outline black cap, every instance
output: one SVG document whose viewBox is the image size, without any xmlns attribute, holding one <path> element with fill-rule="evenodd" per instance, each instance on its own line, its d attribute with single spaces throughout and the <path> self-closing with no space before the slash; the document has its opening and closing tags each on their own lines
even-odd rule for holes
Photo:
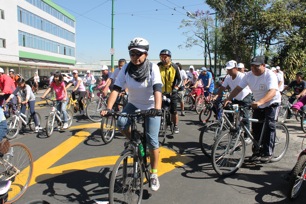
<svg viewBox="0 0 306 204">
<path fill-rule="evenodd" d="M 254 57 L 251 61 L 251 65 L 260 65 L 265 64 L 265 57 L 263 56 L 258 56 Z"/>
</svg>

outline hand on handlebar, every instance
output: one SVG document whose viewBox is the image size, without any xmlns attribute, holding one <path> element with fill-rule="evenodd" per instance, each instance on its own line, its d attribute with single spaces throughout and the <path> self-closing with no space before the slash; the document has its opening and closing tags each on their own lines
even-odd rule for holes
<svg viewBox="0 0 306 204">
<path fill-rule="evenodd" d="M 162 113 L 161 109 L 159 109 L 151 108 L 148 112 L 149 115 L 156 116 L 161 116 L 162 114 Z"/>
<path fill-rule="evenodd" d="M 109 109 L 105 109 L 101 111 L 100 114 L 102 117 L 107 115 L 111 110 Z"/>
<path fill-rule="evenodd" d="M 223 107 L 225 107 L 230 103 L 232 103 L 230 100 L 226 99 L 225 98 Z"/>
</svg>

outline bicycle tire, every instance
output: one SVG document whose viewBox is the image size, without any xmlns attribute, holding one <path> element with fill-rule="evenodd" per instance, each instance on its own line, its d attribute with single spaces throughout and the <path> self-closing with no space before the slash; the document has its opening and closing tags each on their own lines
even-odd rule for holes
<svg viewBox="0 0 306 204">
<path fill-rule="evenodd" d="M 209 108 L 206 104 L 201 111 L 199 115 L 199 121 L 203 123 L 207 123 L 209 120 L 212 114 L 212 110 L 213 109 Z"/>
<path fill-rule="evenodd" d="M 105 116 L 107 117 L 102 117 L 100 129 L 101 129 L 101 137 L 104 143 L 106 144 L 110 143 L 113 139 L 115 135 L 116 123 L 115 117 L 113 116 Z"/>
<path fill-rule="evenodd" d="M 296 164 L 295 164 L 294 168 L 291 173 L 289 179 L 289 188 L 287 196 L 292 200 L 296 199 L 300 194 L 301 192 L 304 181 L 306 170 L 306 155 L 301 155 L 298 159 Z"/>
<path fill-rule="evenodd" d="M 35 112 L 34 116 L 30 116 L 32 117 L 29 116 L 29 122 L 28 124 L 31 131 L 34 131 L 36 126 L 34 121 L 34 117 L 36 116 L 38 121 L 39 127 L 41 123 L 41 117 L 39 113 L 37 112 Z"/>
<path fill-rule="evenodd" d="M 16 137 L 18 134 L 20 130 L 21 125 L 19 119 L 18 121 L 18 116 L 14 115 L 8 119 L 7 126 L 8 130 L 6 131 L 8 131 L 6 137 L 11 140 L 12 139 L 16 138 Z"/>
<path fill-rule="evenodd" d="M 273 156 L 271 160 L 272 162 L 276 162 L 282 159 L 285 154 L 286 154 L 289 144 L 289 133 L 287 128 L 284 124 L 277 122 L 276 123 L 275 128 L 276 134 L 274 146 Z"/>
<path fill-rule="evenodd" d="M 46 121 L 46 134 L 49 138 L 51 136 L 54 130 L 55 118 L 56 120 L 55 116 L 55 113 L 54 112 L 50 112 L 50 113 Z"/>
<path fill-rule="evenodd" d="M 217 139 L 218 136 L 222 134 L 222 131 L 220 131 L 221 124 L 219 121 L 215 121 L 217 122 L 212 123 L 205 127 L 203 127 L 200 133 L 199 142 L 201 149 L 205 156 L 206 156 L 209 158 L 211 158 L 212 150 L 214 144 Z M 227 130 L 226 129 L 225 125 L 224 127 L 223 125 L 223 131 Z"/>
<path fill-rule="evenodd" d="M 278 122 L 284 123 L 286 121 L 288 114 L 288 107 L 284 106 L 281 106 L 278 114 Z"/>
<path fill-rule="evenodd" d="M 205 107 L 205 102 L 204 95 L 200 95 L 196 97 L 195 102 L 195 110 L 197 114 L 200 114 L 201 110 Z"/>
<path fill-rule="evenodd" d="M 131 203 L 140 204 L 142 199 L 143 191 L 143 170 L 140 162 L 138 162 L 136 167 L 135 160 L 135 156 L 132 151 L 129 151 L 119 157 L 112 171 L 111 175 L 109 191 L 109 200 L 110 204 L 119 203 Z M 134 172 L 135 168 L 138 172 Z"/>
<path fill-rule="evenodd" d="M 99 100 L 94 100 L 88 103 L 85 110 L 87 117 L 93 122 L 101 122 L 102 118 L 100 114 L 100 112 L 104 109 L 106 109 L 106 104 L 104 100 L 98 99 Z"/>
<path fill-rule="evenodd" d="M 245 155 L 245 150 L 246 148 L 244 139 L 242 135 L 241 134 L 239 135 L 233 136 L 234 133 L 229 132 L 217 138 L 217 139 L 213 147 L 212 154 L 212 164 L 213 168 L 218 175 L 223 176 L 229 176 L 235 173 L 240 168 L 244 161 Z"/>
<path fill-rule="evenodd" d="M 305 133 L 306 133 L 306 117 L 304 112 L 302 112 L 301 115 L 301 121 L 300 122 L 302 131 Z"/>
<path fill-rule="evenodd" d="M 67 119 L 68 127 L 68 128 L 71 127 L 73 120 L 73 114 L 72 110 L 68 109 L 70 110 L 66 110 L 67 112 L 68 121 Z"/>
<path fill-rule="evenodd" d="M 24 194 L 27 189 L 33 174 L 33 160 L 32 155 L 29 149 L 24 144 L 18 143 L 16 143 L 11 145 L 9 152 L 4 155 L 3 159 L 7 160 L 10 165 L 7 165 L 7 168 L 2 178 L 8 180 L 10 179 L 12 182 L 11 187 L 9 191 L 8 198 L 6 204 L 10 204 L 15 202 Z M 13 170 L 12 166 L 16 167 L 20 172 L 12 179 L 9 178 L 10 177 L 14 170 Z"/>
<path fill-rule="evenodd" d="M 162 108 L 162 113 L 161 122 L 159 134 L 161 134 L 163 139 L 162 140 L 161 144 L 163 145 L 164 144 L 166 139 L 167 127 L 166 114 L 167 110 L 163 109 Z"/>
<path fill-rule="evenodd" d="M 193 106 L 194 102 L 191 96 L 187 95 L 185 95 L 184 98 L 184 104 L 185 110 L 191 110 L 192 106 Z"/>
</svg>

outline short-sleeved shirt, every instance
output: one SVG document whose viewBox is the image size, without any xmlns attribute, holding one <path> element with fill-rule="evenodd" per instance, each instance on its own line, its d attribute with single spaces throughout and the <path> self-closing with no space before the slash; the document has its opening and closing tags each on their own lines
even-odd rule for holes
<svg viewBox="0 0 306 204">
<path fill-rule="evenodd" d="M 297 83 L 296 79 L 295 81 L 292 81 L 288 86 L 293 89 L 293 93 L 294 91 L 293 95 L 297 95 L 301 93 L 306 87 L 306 82 L 302 80 L 300 83 Z"/>
<path fill-rule="evenodd" d="M 89 76 L 86 75 L 83 80 L 83 82 L 87 85 L 91 85 L 95 83 L 96 81 L 96 80 L 93 75 L 90 74 Z"/>
<path fill-rule="evenodd" d="M 143 82 L 138 82 L 131 77 L 130 78 L 129 74 L 125 71 L 128 65 L 128 64 L 124 65 L 119 73 L 117 78 L 115 82 L 115 85 L 122 88 L 128 88 L 129 92 L 129 103 L 131 103 L 137 108 L 141 110 L 148 110 L 152 108 L 154 108 L 155 102 L 154 103 L 153 85 L 160 84 L 162 84 L 161 79 L 159 68 L 157 65 L 153 63 L 152 67 L 152 71 L 150 71 L 149 77 Z"/>
<path fill-rule="evenodd" d="M 185 71 L 186 70 L 180 70 L 181 80 L 182 80 L 181 85 L 182 86 L 184 82 L 184 80 L 188 79 L 187 75 Z"/>
<path fill-rule="evenodd" d="M 75 87 L 77 85 L 79 80 L 81 80 L 81 82 L 78 88 L 78 91 L 86 91 L 86 89 L 82 79 L 79 77 L 77 79 L 73 78 L 71 82 L 74 84 Z"/>
<path fill-rule="evenodd" d="M 259 76 L 255 76 L 251 71 L 246 74 L 244 78 L 240 81 L 239 86 L 244 89 L 247 85 L 250 88 L 253 94 L 255 101 L 257 101 L 261 99 L 266 95 L 269 90 L 274 89 L 276 90 L 276 94 L 271 100 L 260 106 L 258 107 L 260 108 L 264 108 L 269 106 L 274 103 L 279 103 L 281 102 L 281 98 L 280 93 L 278 90 L 278 83 L 277 78 L 274 72 L 266 68 L 264 73 Z"/>
<path fill-rule="evenodd" d="M 236 78 L 235 77 L 234 81 L 230 75 L 227 75 L 223 82 L 222 86 L 226 88 L 228 85 L 232 91 L 233 90 L 238 86 L 240 82 L 245 76 L 246 75 L 238 71 Z M 248 95 L 252 92 L 251 91 L 249 87 L 247 85 L 235 98 L 236 100 L 241 101 Z"/>
<path fill-rule="evenodd" d="M 120 71 L 121 71 L 121 67 L 120 69 L 118 68 L 116 68 L 113 73 L 112 73 L 110 77 L 112 80 L 110 86 L 109 85 L 110 90 L 113 90 L 113 86 L 117 78 Z"/>
<path fill-rule="evenodd" d="M 65 87 L 65 83 L 63 82 L 60 83 L 60 85 L 58 85 L 54 82 L 52 82 L 50 86 L 51 87 L 52 87 L 55 92 L 56 96 L 56 100 L 64 100 L 62 99 L 66 98 L 65 92 L 64 91 Z"/>
<path fill-rule="evenodd" d="M 214 81 L 211 73 L 207 71 L 206 75 L 200 74 L 198 78 L 199 81 L 201 78 L 204 87 L 206 87 L 208 84 L 209 79 L 211 79 L 211 83 L 208 91 L 211 93 L 213 93 L 214 87 Z"/>
<path fill-rule="evenodd" d="M 283 91 L 284 89 L 284 78 L 282 74 L 280 73 L 276 73 L 278 81 L 278 83 L 282 82 L 281 86 L 279 87 L 279 91 Z"/>
</svg>

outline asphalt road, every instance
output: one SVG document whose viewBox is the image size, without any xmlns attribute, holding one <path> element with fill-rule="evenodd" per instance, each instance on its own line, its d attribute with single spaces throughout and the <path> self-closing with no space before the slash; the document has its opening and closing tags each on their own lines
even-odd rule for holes
<svg viewBox="0 0 306 204">
<path fill-rule="evenodd" d="M 290 133 L 290 143 L 286 156 L 279 162 L 249 166 L 245 165 L 233 176 L 226 178 L 219 178 L 213 169 L 208 158 L 203 155 L 198 144 L 200 129 L 203 125 L 198 122 L 198 116 L 193 112 L 187 112 L 186 116 L 180 118 L 180 133 L 168 138 L 165 145 L 160 149 L 161 154 L 159 170 L 161 186 L 159 192 L 152 192 L 146 184 L 142 203 L 152 203 L 156 204 L 163 203 L 183 204 L 190 203 L 226 204 L 233 203 L 274 203 L 306 203 L 306 192 L 294 202 L 287 200 L 286 196 L 288 183 L 280 176 L 291 170 L 295 163 L 300 149 L 302 140 L 305 135 L 301 130 L 298 123 L 293 119 L 286 123 Z M 30 187 L 20 200 L 15 204 L 36 203 L 33 201 L 42 201 L 46 204 L 77 203 L 107 203 L 109 179 L 111 169 L 123 147 L 124 138 L 118 134 L 110 144 L 105 145 L 99 136 L 99 123 L 94 124 L 87 119 L 76 114 L 71 128 L 61 132 L 56 131 L 49 139 L 42 130 L 39 134 L 29 133 L 20 135 L 11 142 L 21 142 L 27 145 L 33 154 L 34 164 L 34 172 Z M 36 106 L 43 119 L 42 127 L 45 125 L 44 119 L 48 114 L 49 108 L 45 106 Z M 38 101 L 40 93 L 37 97 Z"/>
</svg>

